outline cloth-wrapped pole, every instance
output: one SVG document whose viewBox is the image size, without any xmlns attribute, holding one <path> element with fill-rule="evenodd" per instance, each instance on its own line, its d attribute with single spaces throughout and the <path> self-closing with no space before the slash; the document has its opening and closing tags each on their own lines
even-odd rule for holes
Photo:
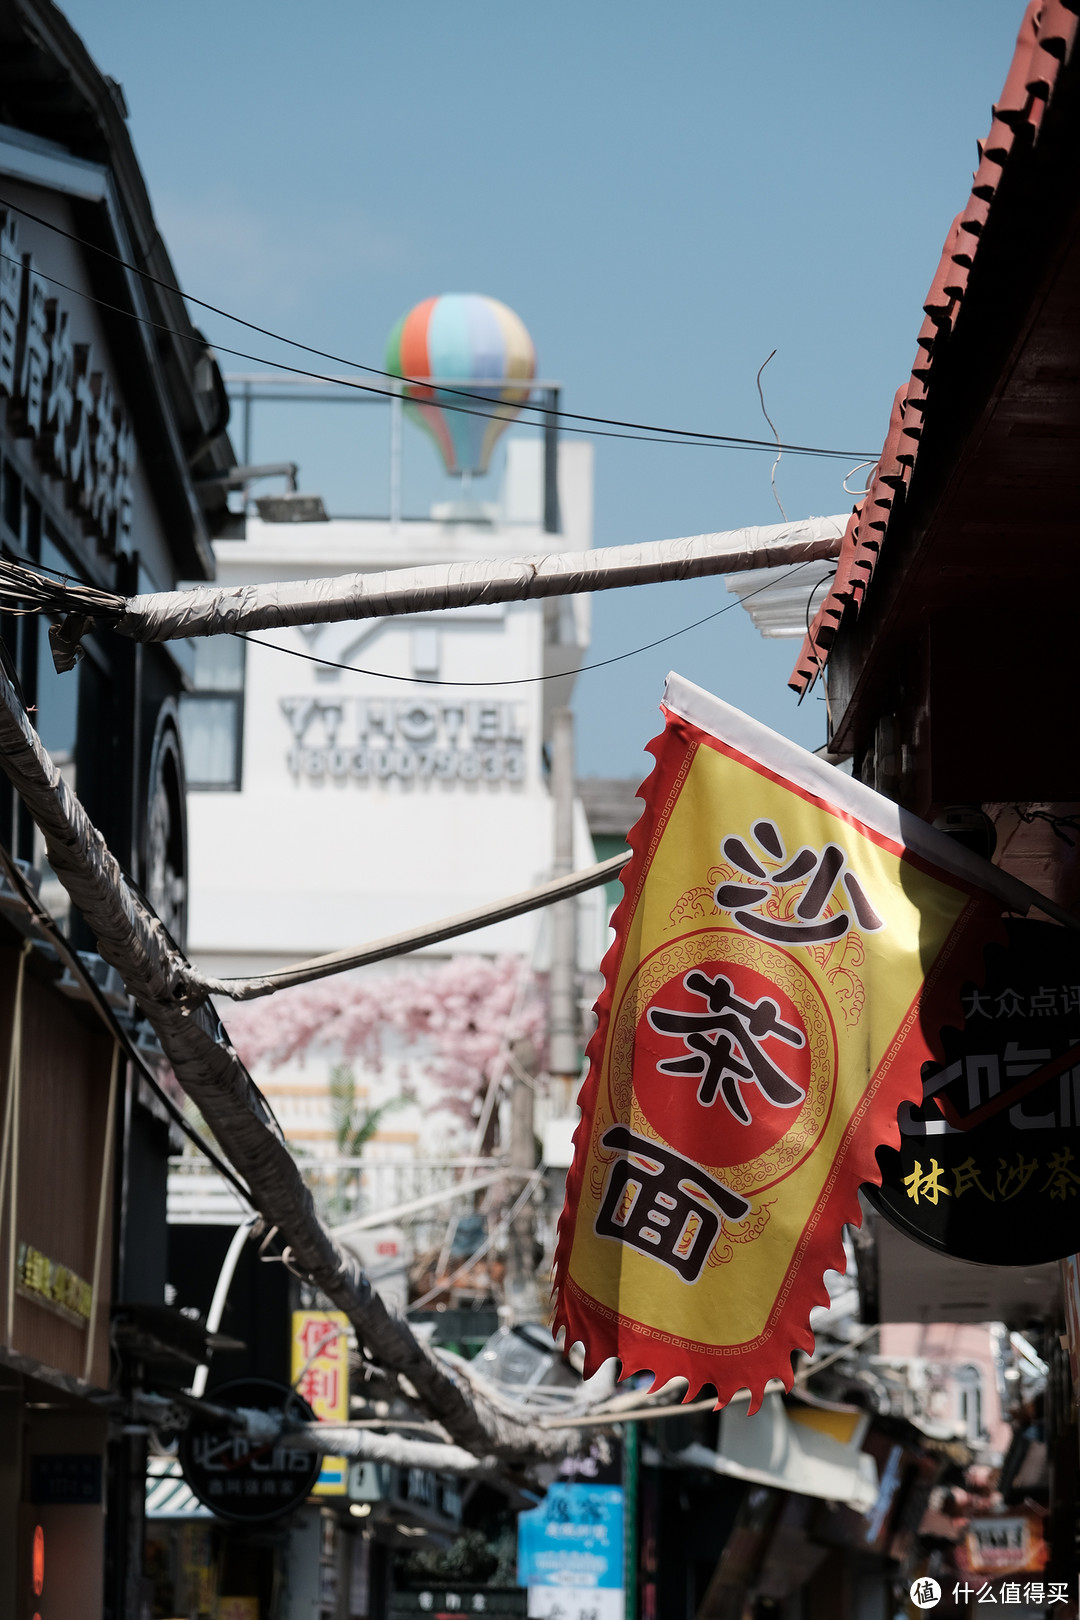
<svg viewBox="0 0 1080 1620">
<path fill-rule="evenodd" d="M 565 595 L 807 562 L 837 556 L 847 515 L 824 517 L 642 544 L 511 559 L 493 559 L 297 581 L 157 593 L 131 597 L 117 618 L 102 618 L 118 632 L 139 641 L 148 642 L 439 611 L 452 608 Z"/>
<path fill-rule="evenodd" d="M 575 1431 L 548 1434 L 523 1415 L 510 1412 L 498 1397 L 420 1344 L 403 1318 L 392 1314 L 366 1278 L 357 1260 L 342 1250 L 316 1216 L 313 1200 L 272 1114 L 232 1046 L 209 1001 L 194 1004 L 185 996 L 191 966 L 169 940 L 159 921 L 127 883 L 119 865 L 33 729 L 6 673 L 0 668 L 0 763 L 42 834 L 49 863 L 97 939 L 102 957 L 117 969 L 154 1030 L 177 1078 L 199 1109 L 234 1168 L 246 1179 L 257 1210 L 288 1246 L 294 1267 L 314 1282 L 351 1321 L 361 1343 L 384 1369 L 408 1380 L 418 1404 L 444 1427 L 452 1442 L 476 1456 L 515 1459 L 561 1456 L 574 1447 Z"/>
<path fill-rule="evenodd" d="M 213 978 L 191 969 L 185 983 L 188 995 L 221 995 L 244 1002 L 356 968 L 400 956 L 583 894 L 616 878 L 631 855 L 626 851 L 597 864 L 491 904 L 371 942 L 365 946 L 324 954 L 266 975 L 248 978 Z"/>
<path fill-rule="evenodd" d="M 460 1447 L 433 1441 L 409 1439 L 395 1433 L 382 1434 L 348 1425 L 335 1425 L 322 1422 L 288 1428 L 284 1432 L 290 1448 L 346 1457 L 350 1460 L 384 1462 L 400 1467 L 412 1467 L 469 1476 L 492 1474 L 498 1470 L 498 1459 L 480 1457 Z"/>
</svg>

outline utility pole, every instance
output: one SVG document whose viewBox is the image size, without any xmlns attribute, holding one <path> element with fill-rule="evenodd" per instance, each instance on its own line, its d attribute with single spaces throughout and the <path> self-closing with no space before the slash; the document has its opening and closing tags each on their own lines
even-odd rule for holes
<svg viewBox="0 0 1080 1620">
<path fill-rule="evenodd" d="M 580 1061 L 576 973 L 577 962 L 576 903 L 573 899 L 561 902 L 551 909 L 551 952 L 549 986 L 549 1073 L 551 1078 L 553 1111 L 558 1116 L 567 1116 L 572 1108 Z M 573 870 L 574 735 L 572 712 L 566 707 L 554 710 L 551 764 L 551 787 L 554 804 L 554 849 L 553 876 L 561 876 Z"/>
<path fill-rule="evenodd" d="M 547 391 L 547 411 L 544 418 L 543 467 L 544 482 L 543 505 L 544 531 L 550 534 L 561 533 L 561 519 L 558 490 L 558 424 L 559 388 L 553 388 Z"/>
<path fill-rule="evenodd" d="M 576 975 L 577 957 L 576 900 L 570 899 L 551 907 L 551 945 L 549 978 L 548 1061 L 554 1114 L 569 1115 L 573 1102 L 580 1060 Z M 554 711 L 550 779 L 554 813 L 553 878 L 573 871 L 574 738 L 573 713 L 565 706 Z M 537 1286 L 535 1259 L 535 1217 L 532 1205 L 526 1203 L 511 1223 L 508 1246 L 505 1297 L 511 1320 L 535 1320 L 544 1315 L 545 1305 Z M 535 1053 L 522 1051 L 520 1043 L 511 1054 L 509 1157 L 514 1168 L 530 1173 L 535 1167 Z"/>
<path fill-rule="evenodd" d="M 525 1202 L 509 1224 L 504 1298 L 510 1322 L 538 1321 L 545 1315 L 545 1305 L 537 1285 L 535 1243 L 536 1224 L 533 1201 Z M 534 1115 L 536 1054 L 530 1040 L 515 1042 L 509 1055 L 512 1080 L 510 1090 L 509 1155 L 511 1166 L 530 1176 L 536 1166 L 536 1151 Z M 515 1178 L 507 1195 L 515 1200 L 527 1183 Z"/>
</svg>

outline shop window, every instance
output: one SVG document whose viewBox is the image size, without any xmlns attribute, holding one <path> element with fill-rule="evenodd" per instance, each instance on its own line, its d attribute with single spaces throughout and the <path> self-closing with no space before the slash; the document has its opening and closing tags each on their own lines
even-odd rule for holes
<svg viewBox="0 0 1080 1620">
<path fill-rule="evenodd" d="M 5 459 L 0 477 L 0 506 L 4 524 L 17 543 L 22 541 L 22 483 L 13 465 Z"/>
<path fill-rule="evenodd" d="M 245 660 L 245 643 L 230 635 L 195 639 L 194 691 L 182 697 L 180 711 L 187 788 L 204 791 L 239 791 L 241 787 Z"/>
</svg>

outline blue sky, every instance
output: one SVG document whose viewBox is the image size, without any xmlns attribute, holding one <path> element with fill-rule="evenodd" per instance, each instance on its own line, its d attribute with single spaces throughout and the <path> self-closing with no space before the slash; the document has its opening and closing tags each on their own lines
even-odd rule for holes
<svg viewBox="0 0 1080 1620">
<path fill-rule="evenodd" d="M 308 0 L 303 7 L 278 0 L 69 0 L 64 9 L 101 67 L 124 84 L 133 135 L 164 233 L 187 291 L 320 347 L 380 366 L 390 325 L 419 298 L 450 289 L 487 292 L 515 307 L 533 333 L 543 374 L 561 380 L 567 409 L 764 437 L 754 373 L 773 348 L 766 400 L 785 439 L 855 450 L 880 448 L 894 391 L 910 371 L 922 305 L 951 218 L 962 206 L 1023 12 L 1021 0 L 827 0 L 750 6 L 730 0 L 576 0 L 397 0 Z M 668 645 L 580 678 L 577 697 L 579 770 L 584 774 L 642 776 L 665 670 L 673 667 L 810 747 L 824 740 L 823 704 L 811 698 L 799 710 L 785 684 L 798 644 L 761 641 L 740 608 Z M 612 545 L 778 520 L 764 454 L 596 441 L 596 543 Z M 304 487 L 322 492 L 333 512 L 386 511 L 386 414 L 380 409 L 266 407 L 256 420 L 255 459 L 298 459 Z M 719 580 L 595 596 L 593 658 L 610 657 L 693 621 L 729 600 Z M 785 457 L 777 481 L 788 516 L 845 511 L 844 464 Z M 405 427 L 405 511 L 421 512 L 448 492 L 427 438 Z M 198 318 L 212 340 L 279 359 L 289 352 L 214 318 Z"/>
</svg>

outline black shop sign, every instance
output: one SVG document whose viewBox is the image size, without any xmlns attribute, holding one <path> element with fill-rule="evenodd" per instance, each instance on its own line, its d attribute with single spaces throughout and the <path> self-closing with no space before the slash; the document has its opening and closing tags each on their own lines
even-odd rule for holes
<svg viewBox="0 0 1080 1620">
<path fill-rule="evenodd" d="M 307 1500 L 320 1473 L 321 1459 L 317 1453 L 290 1447 L 285 1437 L 266 1443 L 230 1431 L 217 1417 L 201 1414 L 194 1417 L 179 1441 L 179 1459 L 186 1483 L 196 1497 L 218 1517 L 240 1523 L 259 1523 L 282 1517 Z M 222 1384 L 208 1398 L 215 1407 L 244 1408 L 278 1412 L 288 1409 L 289 1416 L 310 1423 L 315 1416 L 309 1404 L 284 1385 L 265 1379 L 244 1379 Z"/>
<path fill-rule="evenodd" d="M 877 1149 L 883 1179 L 881 1189 L 866 1188 L 873 1202 L 894 1225 L 938 1251 L 972 1262 L 1028 1267 L 1080 1251 L 1080 938 L 1055 924 L 1010 919 L 1008 945 L 987 948 L 985 984 L 964 986 L 964 1026 L 941 1032 L 945 1061 L 923 1066 L 923 1103 L 900 1108 L 900 1149 Z"/>
</svg>

